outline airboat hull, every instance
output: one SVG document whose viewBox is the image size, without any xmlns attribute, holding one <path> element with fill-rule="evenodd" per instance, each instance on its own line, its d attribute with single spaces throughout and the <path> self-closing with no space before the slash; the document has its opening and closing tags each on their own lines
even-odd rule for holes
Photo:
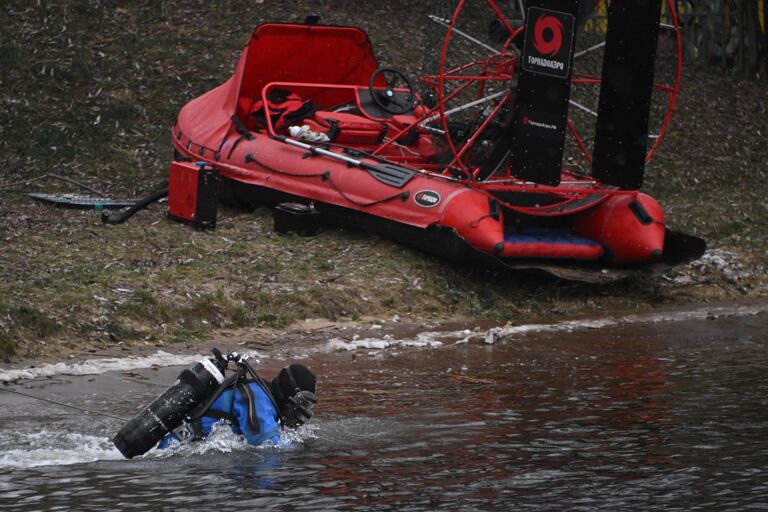
<svg viewBox="0 0 768 512">
<path fill-rule="evenodd" d="M 421 252 L 455 264 L 502 271 L 507 270 L 519 272 L 542 272 L 566 280 L 600 284 L 609 283 L 628 278 L 645 278 L 660 275 L 677 265 L 697 258 L 705 251 L 706 243 L 700 238 L 667 229 L 664 235 L 665 246 L 661 260 L 639 265 L 608 265 L 600 259 L 590 262 L 546 258 L 499 258 L 475 249 L 452 229 L 443 229 L 439 224 L 423 228 L 408 225 L 366 213 L 324 203 L 316 202 L 315 206 L 321 215 L 323 224 L 336 228 L 347 228 L 374 234 Z M 244 183 L 240 181 L 223 178 L 220 191 L 220 200 L 228 206 L 249 211 L 259 206 L 273 207 L 283 202 L 303 201 L 302 197 L 280 192 L 274 189 Z"/>
<path fill-rule="evenodd" d="M 473 249 L 488 255 L 508 260 L 525 259 L 592 262 L 599 261 L 617 265 L 644 263 L 660 260 L 664 249 L 664 216 L 657 202 L 645 194 L 615 195 L 597 198 L 593 206 L 570 215 L 562 215 L 554 225 L 541 226 L 534 215 L 521 221 L 505 222 L 505 212 L 496 206 L 493 194 L 469 188 L 459 182 L 424 174 L 417 174 L 400 189 L 383 183 L 366 171 L 289 146 L 266 135 L 254 134 L 253 140 L 242 140 L 227 157 L 207 162 L 219 170 L 222 177 L 230 181 L 242 198 L 249 185 L 277 192 L 295 200 L 343 208 L 416 229 L 410 230 L 415 236 L 432 229 L 449 231 Z M 174 148 L 183 159 L 200 160 L 195 143 L 184 137 L 184 127 L 177 125 L 174 129 Z M 629 206 L 638 203 L 652 220 L 644 220 Z M 231 146 L 240 137 L 236 133 L 223 146 Z M 251 193 L 250 198 L 265 197 L 263 193 Z"/>
<path fill-rule="evenodd" d="M 184 106 L 172 131 L 172 144 L 179 160 L 202 161 L 217 169 L 224 181 L 225 199 L 247 207 L 259 203 L 272 205 L 286 199 L 314 204 L 327 218 L 381 234 L 397 241 L 455 261 L 492 260 L 515 266 L 579 265 L 588 273 L 610 266 L 620 268 L 669 261 L 663 211 L 654 198 L 638 192 L 596 187 L 594 181 L 563 169 L 560 187 L 544 187 L 510 178 L 511 185 L 478 186 L 478 182 L 459 178 L 451 167 L 439 167 L 439 137 L 422 126 L 435 112 L 419 104 L 400 114 L 388 114 L 371 102 L 382 83 L 376 75 L 378 66 L 368 37 L 357 28 L 302 25 L 266 24 L 254 31 L 230 80 Z M 302 107 L 312 101 L 314 112 L 292 127 L 270 109 L 272 92 L 298 99 Z M 299 143 L 290 133 L 304 123 L 313 135 L 327 136 L 325 142 Z M 356 112 L 350 115 L 331 108 L 345 102 Z M 262 112 L 265 125 L 251 124 L 253 115 Z M 402 91 L 391 88 L 389 92 L 404 98 Z"/>
</svg>

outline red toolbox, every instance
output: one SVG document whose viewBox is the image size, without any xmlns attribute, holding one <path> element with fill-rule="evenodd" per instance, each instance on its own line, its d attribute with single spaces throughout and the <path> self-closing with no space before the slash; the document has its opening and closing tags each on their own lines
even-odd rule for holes
<svg viewBox="0 0 768 512">
<path fill-rule="evenodd" d="M 169 170 L 168 214 L 170 218 L 191 224 L 195 229 L 213 229 L 216 225 L 219 175 L 217 170 L 203 162 L 172 162 Z"/>
</svg>

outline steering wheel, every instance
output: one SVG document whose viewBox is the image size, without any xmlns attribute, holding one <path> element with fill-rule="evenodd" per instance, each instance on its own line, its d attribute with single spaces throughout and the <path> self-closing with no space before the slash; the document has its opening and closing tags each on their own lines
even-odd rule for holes
<svg viewBox="0 0 768 512">
<path fill-rule="evenodd" d="M 371 76 L 369 83 L 369 91 L 373 100 L 380 108 L 389 113 L 397 115 L 406 113 L 413 109 L 416 99 L 413 87 L 408 79 L 402 71 L 394 68 L 378 68 Z M 383 90 L 374 86 L 380 74 L 386 82 L 386 89 Z M 407 91 L 396 91 L 397 84 L 402 84 L 401 88 L 407 89 Z"/>
</svg>

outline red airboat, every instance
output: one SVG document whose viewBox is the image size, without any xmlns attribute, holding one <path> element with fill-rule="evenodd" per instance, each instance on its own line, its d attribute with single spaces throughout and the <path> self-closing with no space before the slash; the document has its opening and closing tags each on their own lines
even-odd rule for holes
<svg viewBox="0 0 768 512">
<path fill-rule="evenodd" d="M 662 140 L 676 100 L 680 76 L 679 30 L 672 0 L 612 2 L 602 17 L 574 0 L 530 1 L 524 11 L 503 1 L 460 2 L 450 17 L 430 16 L 429 23 L 442 28 L 442 42 L 427 47 L 434 51 L 433 71 L 412 82 L 403 70 L 379 66 L 367 35 L 359 28 L 318 25 L 313 18 L 302 24 L 265 24 L 254 30 L 229 81 L 185 105 L 171 133 L 179 172 L 192 172 L 193 165 L 184 161 L 202 162 L 220 173 L 220 199 L 243 206 L 297 202 L 312 206 L 328 222 L 359 227 L 440 256 L 462 261 L 480 255 L 514 266 L 534 266 L 572 277 L 567 269 L 601 270 L 668 266 L 703 253 L 703 240 L 667 230 L 662 209 L 654 199 L 639 191 L 646 165 Z M 672 57 L 660 64 L 663 52 Z"/>
</svg>

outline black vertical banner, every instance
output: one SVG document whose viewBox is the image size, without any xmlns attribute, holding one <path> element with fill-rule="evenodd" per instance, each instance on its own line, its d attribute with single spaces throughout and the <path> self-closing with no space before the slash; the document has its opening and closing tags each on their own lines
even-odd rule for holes
<svg viewBox="0 0 768 512">
<path fill-rule="evenodd" d="M 768 0 L 763 0 L 762 11 L 762 27 L 764 39 L 763 47 L 763 51 L 765 62 L 765 70 L 768 71 Z"/>
<path fill-rule="evenodd" d="M 518 178 L 543 184 L 558 185 L 560 180 L 570 89 L 571 70 L 575 40 L 576 18 L 579 12 L 579 0 L 532 0 L 527 11 L 524 44 L 521 60 L 516 100 L 517 109 L 512 127 L 510 145 L 512 173 Z"/>
<path fill-rule="evenodd" d="M 609 7 L 607 30 L 593 159 L 593 176 L 602 182 L 626 189 L 639 189 L 643 181 L 648 139 L 648 125 L 654 81 L 654 69 L 661 8 L 661 0 L 614 0 Z"/>
</svg>

